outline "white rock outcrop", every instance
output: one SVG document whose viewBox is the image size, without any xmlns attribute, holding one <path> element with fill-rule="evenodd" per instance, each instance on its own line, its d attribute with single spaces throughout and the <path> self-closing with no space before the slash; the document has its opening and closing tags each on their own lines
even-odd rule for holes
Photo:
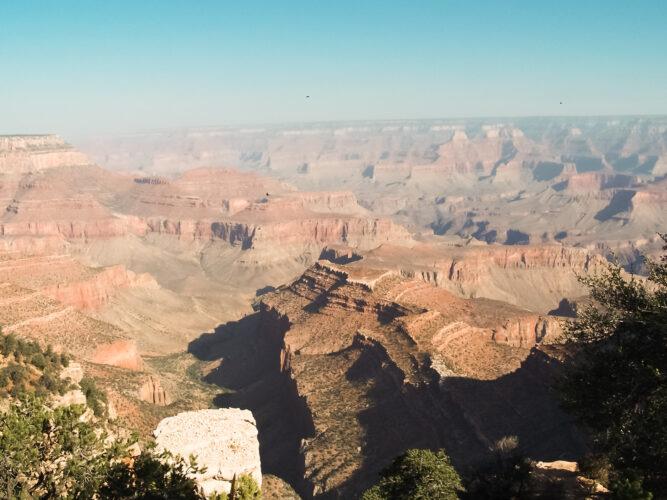
<svg viewBox="0 0 667 500">
<path fill-rule="evenodd" d="M 207 468 L 206 472 L 195 476 L 196 481 L 202 488 L 207 496 L 214 492 L 230 492 L 233 476 L 239 477 L 244 474 L 251 475 L 261 488 L 261 468 L 257 426 L 252 414 L 249 410 L 229 409 L 211 409 L 185 412 L 162 420 L 154 432 L 158 448 L 188 458 L 191 454 L 196 455 L 198 465 Z"/>
</svg>

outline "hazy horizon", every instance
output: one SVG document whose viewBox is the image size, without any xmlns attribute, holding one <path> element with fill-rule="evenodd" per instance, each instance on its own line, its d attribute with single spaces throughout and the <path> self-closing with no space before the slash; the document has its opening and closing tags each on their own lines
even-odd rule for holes
<svg viewBox="0 0 667 500">
<path fill-rule="evenodd" d="M 0 57 L 4 71 L 0 83 L 1 133 L 56 133 L 70 140 L 85 140 L 95 135 L 195 127 L 294 124 L 369 121 L 440 120 L 523 117 L 634 116 L 667 114 L 667 66 L 661 63 L 667 43 L 667 5 L 661 2 L 560 2 L 556 4 L 517 2 L 509 6 L 486 1 L 456 5 L 433 2 L 410 4 L 398 2 L 274 3 L 228 4 L 217 2 L 118 2 L 103 4 L 69 1 L 46 5 L 28 1 L 0 5 L 0 17 L 10 20 L 0 33 Z"/>
</svg>

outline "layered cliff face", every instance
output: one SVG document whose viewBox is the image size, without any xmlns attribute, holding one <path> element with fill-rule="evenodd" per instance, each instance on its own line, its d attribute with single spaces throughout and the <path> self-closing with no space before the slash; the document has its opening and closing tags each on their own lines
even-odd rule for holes
<svg viewBox="0 0 667 500">
<path fill-rule="evenodd" d="M 384 242 L 411 244 L 409 232 L 388 219 L 375 216 L 360 206 L 351 191 L 303 192 L 272 178 L 220 168 L 198 168 L 175 177 L 115 173 L 103 170 L 57 137 L 0 137 L 0 202 L 5 208 L 0 214 L 0 322 L 4 331 L 52 345 L 57 350 L 72 353 L 108 392 L 120 418 L 145 433 L 160 419 L 176 411 L 208 407 L 214 395 L 206 384 L 201 385 L 197 361 L 182 352 L 189 341 L 218 326 L 252 311 L 251 302 L 257 295 L 299 275 L 318 258 L 326 244 L 368 249 Z"/>
<path fill-rule="evenodd" d="M 654 255 L 658 247 L 652 242 L 666 222 L 660 177 L 664 175 L 667 156 L 664 117 L 641 117 L 616 119 L 596 118 L 529 119 L 378 122 L 265 128 L 254 130 L 204 130 L 178 131 L 99 142 L 89 148 L 96 157 L 117 168 L 121 162 L 111 149 L 123 144 L 125 167 L 139 161 L 153 168 L 180 171 L 215 158 L 229 166 L 259 172 L 306 190 L 321 189 L 348 190 L 377 217 L 388 217 L 415 232 L 513 245 L 555 243 L 590 248 L 604 241 L 608 249 L 617 253 L 626 265 L 637 267 L 637 255 L 627 257 L 621 248 L 630 240 L 644 241 L 640 251 Z"/>
<path fill-rule="evenodd" d="M 56 135 L 28 135 L 26 136 L 0 136 L 0 172 L 28 173 L 53 168 L 71 166 L 93 165 L 90 159 L 84 154 L 76 150 Z"/>
<path fill-rule="evenodd" d="M 532 456 L 547 460 L 563 455 L 574 457 L 584 449 L 582 438 L 557 405 L 548 388 L 558 360 L 536 346 L 558 336 L 558 321 L 505 303 L 487 299 L 467 299 L 385 267 L 362 266 L 363 259 L 343 265 L 320 261 L 291 284 L 261 297 L 256 315 L 191 344 L 191 351 L 208 359 L 225 357 L 208 379 L 236 391 L 224 399 L 227 404 L 245 405 L 258 415 L 260 449 L 265 470 L 289 479 L 305 497 L 351 498 L 375 480 L 378 471 L 408 447 L 445 447 L 460 468 L 482 459 L 493 441 L 508 434 L 517 434 Z"/>
<path fill-rule="evenodd" d="M 117 283 L 104 278 L 106 272 L 84 267 L 68 255 L 54 255 L 25 257 L 15 254 L 3 254 L 0 264 L 0 288 L 2 292 L 0 315 L 3 331 L 35 339 L 44 345 L 51 344 L 58 350 L 75 353 L 85 359 L 93 359 L 98 345 L 109 344 L 128 337 L 122 330 L 96 320 L 83 312 L 89 307 L 98 307 L 130 282 L 122 283 L 127 276 L 124 269 L 117 269 L 107 273 L 121 277 Z"/>
<path fill-rule="evenodd" d="M 54 348 L 77 355 L 83 359 L 140 370 L 142 364 L 139 351 L 158 352 L 170 352 L 181 347 L 188 338 L 198 334 L 215 319 L 188 318 L 186 313 L 193 309 L 193 301 L 180 299 L 160 287 L 149 274 L 137 274 L 120 265 L 102 268 L 85 266 L 72 256 L 64 253 L 27 255 L 22 251 L 0 252 L 0 322 L 4 331 L 36 339 L 45 345 L 52 344 Z"/>
<path fill-rule="evenodd" d="M 428 177 L 436 174 L 450 176 L 455 175 L 496 176 L 510 165 L 515 165 L 520 169 L 523 161 L 527 161 L 536 146 L 533 142 L 525 137 L 521 130 L 503 126 L 489 126 L 478 136 L 471 140 L 463 130 L 455 131 L 451 139 L 438 147 L 437 156 L 432 163 L 416 165 L 412 167 L 412 174 L 418 178 L 422 176 Z"/>
<path fill-rule="evenodd" d="M 45 236 L 87 240 L 119 237 L 130 234 L 145 236 L 154 233 L 207 242 L 218 239 L 247 248 L 258 246 L 327 244 L 338 243 L 369 247 L 382 241 L 409 240 L 407 232 L 390 221 L 372 216 L 359 206 L 351 192 L 318 192 L 298 193 L 293 187 L 270 178 L 218 168 L 199 168 L 185 172 L 176 179 L 156 178 L 112 174 L 92 165 L 91 161 L 55 136 L 41 137 L 4 137 L 2 145 L 4 167 L 1 171 L 0 196 L 6 205 L 4 213 L 0 217 L 0 233 L 6 236 Z M 46 151 L 69 151 L 81 157 L 78 162 L 54 161 L 46 172 L 39 168 L 26 169 L 21 155 L 36 164 L 42 160 L 33 159 Z"/>
<path fill-rule="evenodd" d="M 73 306 L 82 310 L 92 310 L 97 309 L 108 302 L 112 294 L 121 289 L 136 287 L 157 288 L 158 286 L 154 279 L 148 274 L 139 275 L 127 270 L 122 266 L 114 266 L 105 269 L 93 276 L 90 280 L 73 283 L 62 283 L 40 290 L 43 294 L 64 304 Z"/>
<path fill-rule="evenodd" d="M 292 279 L 316 260 L 325 245 L 342 245 L 367 249 L 385 242 L 410 244 L 410 233 L 389 219 L 374 216 L 360 206 L 352 192 L 301 192 L 275 179 L 229 169 L 204 167 L 184 172 L 175 178 L 112 173 L 91 164 L 90 160 L 53 162 L 50 169 L 24 168 L 26 163 L 46 151 L 75 151 L 55 135 L 41 138 L 3 137 L 4 169 L 0 169 L 0 200 L 6 208 L 0 215 L 1 247 L 28 255 L 73 255 L 87 266 L 109 268 L 93 280 L 84 282 L 54 282 L 44 294 L 73 307 L 94 312 L 94 316 L 130 331 L 137 331 L 142 348 L 154 349 L 156 332 L 182 330 L 183 340 L 248 311 L 256 291 Z M 122 316 L 101 305 L 109 303 L 104 291 L 109 286 L 127 291 L 114 302 L 127 313 Z M 128 276 L 122 276 L 118 266 L 126 266 Z M 149 283 L 152 278 L 162 288 L 158 291 Z M 173 308 L 159 303 L 157 296 L 167 304 L 178 303 Z M 182 313 L 187 309 L 197 311 L 198 315 Z M 178 295 L 165 297 L 165 289 Z"/>
<path fill-rule="evenodd" d="M 627 175 L 598 172 L 596 171 L 573 175 L 567 178 L 567 188 L 573 191 L 586 192 L 598 192 L 604 189 L 617 188 L 628 188 L 639 182 L 639 178 L 633 177 Z"/>
<path fill-rule="evenodd" d="M 482 297 L 506 302 L 544 313 L 556 308 L 563 298 L 573 299 L 585 294 L 587 290 L 578 282 L 577 275 L 598 270 L 607 263 L 600 255 L 584 249 L 551 245 L 533 246 L 470 245 L 466 246 L 449 246 L 433 242 L 418 244 L 409 250 L 391 245 L 382 245 L 364 255 L 364 260 L 350 264 L 351 268 L 363 269 L 383 266 L 394 270 L 404 277 L 423 281 L 465 297 Z"/>
<path fill-rule="evenodd" d="M 93 376 L 106 391 L 120 421 L 146 434 L 152 430 L 158 421 L 176 411 L 209 406 L 213 395 L 195 378 L 183 375 L 194 360 L 176 357 L 190 339 L 223 320 L 223 315 L 201 303 L 196 297 L 181 297 L 160 287 L 152 277 L 127 270 L 124 266 L 94 267 L 83 265 L 69 253 L 74 250 L 73 245 L 59 238 L 23 236 L 19 238 L 2 237 L 4 249 L 0 246 L 0 324 L 4 333 L 38 341 L 45 349 L 48 344 L 57 352 L 66 352 L 83 365 L 86 376 Z M 67 393 L 62 399 L 63 404 L 81 401 L 82 394 Z"/>
</svg>

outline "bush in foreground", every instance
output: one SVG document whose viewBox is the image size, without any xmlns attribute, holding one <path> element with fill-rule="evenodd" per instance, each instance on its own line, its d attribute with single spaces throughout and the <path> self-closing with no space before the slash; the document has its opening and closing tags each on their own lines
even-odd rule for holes
<svg viewBox="0 0 667 500">
<path fill-rule="evenodd" d="M 439 500 L 454 500 L 459 498 L 458 494 L 463 491 L 460 477 L 452 465 L 448 457 L 442 449 L 436 453 L 429 450 L 411 449 L 394 459 L 391 465 L 381 472 L 379 483 L 365 492 L 361 500 L 392 500 L 407 499 L 424 500 L 428 499 Z"/>
</svg>

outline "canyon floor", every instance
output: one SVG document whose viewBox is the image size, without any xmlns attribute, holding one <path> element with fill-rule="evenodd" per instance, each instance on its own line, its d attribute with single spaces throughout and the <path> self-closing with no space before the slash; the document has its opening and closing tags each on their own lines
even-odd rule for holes
<svg viewBox="0 0 667 500">
<path fill-rule="evenodd" d="M 273 489 L 287 491 L 286 481 L 304 498 L 352 498 L 375 481 L 378 471 L 408 447 L 444 448 L 461 471 L 486 459 L 490 444 L 507 435 L 517 435 L 523 450 L 536 460 L 577 459 L 587 450 L 586 437 L 560 409 L 551 387 L 568 352 L 559 342 L 562 320 L 575 314 L 577 304 L 589 299 L 576 274 L 593 273 L 614 257 L 641 274 L 641 253 L 654 254 L 667 224 L 667 119 L 655 118 L 534 120 L 328 124 L 246 130 L 206 129 L 159 132 L 90 141 L 79 150 L 56 136 L 0 136 L 0 199 L 6 208 L 0 216 L 0 324 L 4 330 L 69 353 L 107 390 L 119 422 L 148 436 L 162 418 L 190 409 L 226 406 L 251 409 L 258 424 L 262 469 Z"/>
</svg>

